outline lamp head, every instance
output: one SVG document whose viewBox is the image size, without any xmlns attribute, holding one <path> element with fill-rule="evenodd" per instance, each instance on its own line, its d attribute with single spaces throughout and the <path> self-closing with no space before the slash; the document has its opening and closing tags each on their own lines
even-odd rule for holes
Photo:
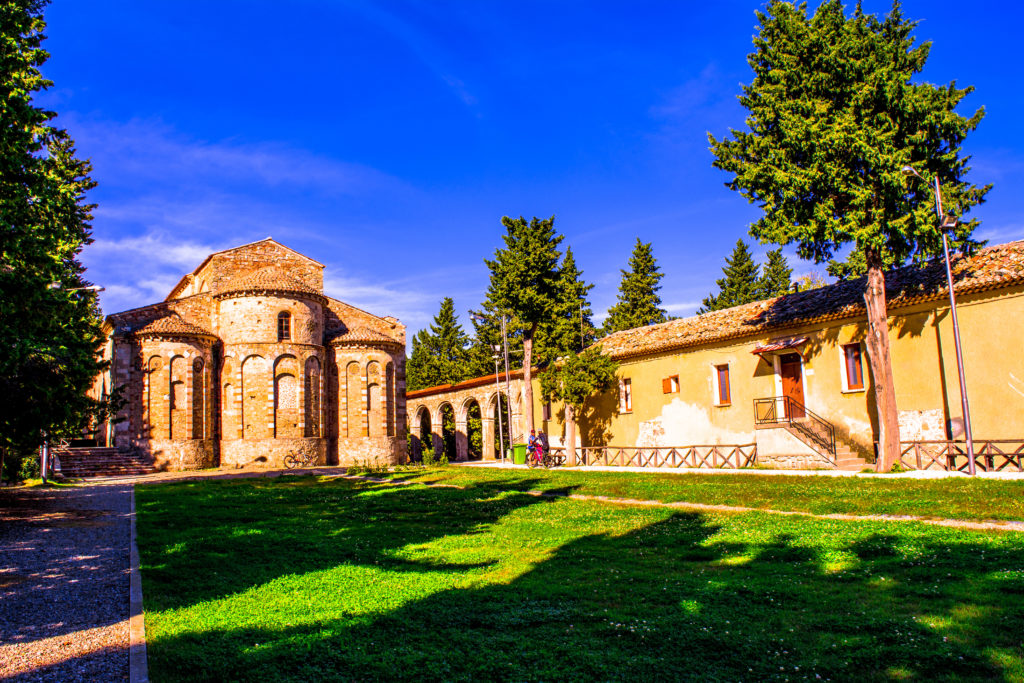
<svg viewBox="0 0 1024 683">
<path fill-rule="evenodd" d="M 905 176 L 915 176 L 918 178 L 923 180 L 923 178 L 918 171 L 909 165 L 902 166 L 902 174 Z"/>
</svg>

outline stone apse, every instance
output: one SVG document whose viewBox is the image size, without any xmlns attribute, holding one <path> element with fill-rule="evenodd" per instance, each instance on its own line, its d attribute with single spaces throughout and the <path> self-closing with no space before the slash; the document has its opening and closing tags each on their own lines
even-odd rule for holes
<svg viewBox="0 0 1024 683">
<path fill-rule="evenodd" d="M 163 302 L 110 315 L 107 319 L 109 339 L 104 356 L 111 366 L 96 382 L 103 392 L 117 386 L 127 401 L 114 421 L 104 426 L 107 444 L 138 451 L 150 457 L 159 469 L 180 470 L 217 466 L 280 467 L 287 453 L 308 454 L 318 464 L 348 464 L 371 461 L 395 464 L 405 461 L 405 329 L 393 316 L 378 317 L 323 294 L 323 265 L 269 239 L 212 254 L 194 271 L 184 277 Z"/>
<path fill-rule="evenodd" d="M 406 393 L 406 406 L 410 421 L 409 428 L 411 450 L 409 456 L 412 460 L 421 461 L 424 442 L 428 440 L 435 454 L 439 454 L 444 447 L 443 425 L 445 412 L 454 417 L 454 454 L 446 453 L 450 461 L 464 461 L 472 459 L 495 460 L 499 454 L 496 447 L 498 423 L 496 416 L 499 394 L 505 395 L 505 374 L 500 373 L 500 393 L 494 375 L 472 379 L 453 385 L 443 385 Z M 511 372 L 507 391 L 510 398 L 513 442 L 524 443 L 526 439 L 522 432 L 521 422 L 523 387 L 522 370 Z M 482 451 L 476 455 L 470 452 L 470 415 L 475 405 L 480 411 Z M 507 449 L 509 428 L 503 413 L 504 440 Z"/>
</svg>

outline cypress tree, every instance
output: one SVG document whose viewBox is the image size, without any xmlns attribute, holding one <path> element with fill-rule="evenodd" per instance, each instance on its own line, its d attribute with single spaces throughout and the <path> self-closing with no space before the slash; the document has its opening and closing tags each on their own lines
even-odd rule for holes
<svg viewBox="0 0 1024 683">
<path fill-rule="evenodd" d="M 731 255 L 726 258 L 726 265 L 723 269 L 724 277 L 715 281 L 720 291 L 715 295 L 710 295 L 702 301 L 702 307 L 696 312 L 699 314 L 724 309 L 758 300 L 761 292 L 761 280 L 758 266 L 753 259 L 750 250 L 743 240 L 739 238 Z"/>
<path fill-rule="evenodd" d="M 792 270 L 782 252 L 782 248 L 768 251 L 767 261 L 763 269 L 761 278 L 758 284 L 758 299 L 767 299 L 783 295 L 790 291 L 792 283 L 791 282 Z"/>
<path fill-rule="evenodd" d="M 796 244 L 800 258 L 828 263 L 834 276 L 849 277 L 865 273 L 865 300 L 869 329 L 866 341 L 878 409 L 880 455 L 876 467 L 886 471 L 900 454 L 898 415 L 889 348 L 884 272 L 889 266 L 940 255 L 943 234 L 934 215 L 931 189 L 924 183 L 908 184 L 901 171 L 908 164 L 929 179 L 940 180 L 946 205 L 961 216 L 983 200 L 991 186 L 978 187 L 965 180 L 968 157 L 961 155 L 961 142 L 981 123 L 983 108 L 966 118 L 955 111 L 972 88 L 912 81 L 922 73 L 931 43 L 916 45 L 912 33 L 916 23 L 904 19 L 897 1 L 883 20 L 863 13 L 859 4 L 848 18 L 840 0 L 827 0 L 809 17 L 807 5 L 771 0 L 757 15 L 760 25 L 748 62 L 755 73 L 752 84 L 744 86 L 740 102 L 749 112 L 746 129 L 719 140 L 709 135 L 715 166 L 733 175 L 727 185 L 761 207 L 764 215 L 750 227 L 753 237 L 779 245 Z M 980 244 L 971 237 L 978 220 L 961 222 L 951 233 L 953 247 L 969 252 Z M 845 262 L 834 258 L 845 245 L 853 245 Z"/>
<path fill-rule="evenodd" d="M 594 286 L 582 280 L 582 272 L 577 266 L 570 246 L 563 257 L 556 286 L 555 300 L 551 316 L 539 327 L 537 345 L 537 355 L 540 363 L 547 363 L 567 353 L 577 353 L 595 340 L 595 329 L 592 323 L 592 309 L 587 295 Z"/>
<path fill-rule="evenodd" d="M 630 258 L 628 270 L 621 270 L 622 276 L 616 304 L 611 307 L 603 327 L 603 334 L 664 322 L 669 319 L 665 310 L 661 308 L 661 299 L 657 292 L 661 289 L 660 282 L 664 275 L 661 271 L 653 254 L 652 243 L 643 243 L 638 237 Z"/>
<path fill-rule="evenodd" d="M 524 386 L 522 431 L 527 434 L 533 427 L 533 411 L 532 364 L 534 360 L 534 341 L 539 325 L 551 316 L 555 306 L 559 273 L 558 264 L 560 255 L 558 246 L 564 238 L 554 230 L 554 217 L 542 220 L 535 217 L 528 222 L 522 217 L 516 219 L 505 216 L 501 219 L 507 233 L 502 237 L 506 248 L 496 250 L 494 260 L 484 260 L 490 270 L 490 281 L 484 308 L 492 315 L 488 326 L 493 330 L 500 315 L 504 314 L 510 317 L 510 329 L 517 329 L 522 341 L 523 357 L 522 363 Z"/>
<path fill-rule="evenodd" d="M 413 350 L 406 367 L 407 388 L 411 391 L 443 384 L 454 384 L 468 378 L 470 370 L 468 364 L 470 339 L 456 319 L 453 298 L 445 297 L 441 302 L 439 310 L 428 329 L 421 330 L 413 337 Z"/>
</svg>

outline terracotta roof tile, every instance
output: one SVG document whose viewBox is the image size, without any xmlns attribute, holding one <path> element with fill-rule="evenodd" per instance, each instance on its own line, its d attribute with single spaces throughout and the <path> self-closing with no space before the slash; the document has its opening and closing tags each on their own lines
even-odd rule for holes
<svg viewBox="0 0 1024 683">
<path fill-rule="evenodd" d="M 338 334 L 332 338 L 331 343 L 337 344 L 372 345 L 381 344 L 402 345 L 400 342 L 380 332 L 364 327 L 357 327 Z"/>
<path fill-rule="evenodd" d="M 815 289 L 650 326 L 613 333 L 598 343 L 605 352 L 616 358 L 624 358 L 686 347 L 709 342 L 758 334 L 807 323 L 850 317 L 864 313 L 865 277 Z M 958 293 L 984 290 L 1024 282 L 1024 240 L 982 249 L 972 257 L 957 256 L 953 260 L 954 287 Z M 910 265 L 886 273 L 886 293 L 889 308 L 947 297 L 944 259 L 934 259 L 923 265 Z"/>
<path fill-rule="evenodd" d="M 171 315 L 151 321 L 132 331 L 134 336 L 198 336 L 215 337 L 212 333 L 198 326 L 181 319 L 178 315 Z"/>
<path fill-rule="evenodd" d="M 247 292 L 258 292 L 269 291 L 290 292 L 311 295 L 316 298 L 323 298 L 322 293 L 306 283 L 277 266 L 269 266 L 248 273 L 227 283 L 217 294 L 222 295 L 235 294 Z"/>
</svg>

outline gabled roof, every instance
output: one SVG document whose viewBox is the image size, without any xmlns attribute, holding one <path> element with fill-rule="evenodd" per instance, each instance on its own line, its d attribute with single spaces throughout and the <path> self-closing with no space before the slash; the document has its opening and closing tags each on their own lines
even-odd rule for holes
<svg viewBox="0 0 1024 683">
<path fill-rule="evenodd" d="M 863 315 L 865 311 L 864 299 L 865 281 L 864 277 L 814 289 L 659 324 L 614 333 L 598 342 L 604 353 L 620 359 L 677 349 L 723 340 L 756 335 L 800 325 Z M 958 294 L 988 290 L 1024 283 L 1024 240 L 982 249 L 971 257 L 956 256 L 953 260 L 954 288 Z M 887 301 L 889 309 L 948 297 L 944 259 L 933 259 L 922 265 L 910 265 L 887 272 L 885 276 Z"/>
<path fill-rule="evenodd" d="M 280 243 L 271 237 L 267 238 L 248 243 L 235 247 L 211 253 L 192 271 L 184 276 L 175 286 L 165 300 L 170 300 L 189 283 L 191 277 L 197 275 L 214 257 L 227 254 L 247 248 L 262 243 L 269 242 L 324 269 L 325 265 Z"/>
</svg>

